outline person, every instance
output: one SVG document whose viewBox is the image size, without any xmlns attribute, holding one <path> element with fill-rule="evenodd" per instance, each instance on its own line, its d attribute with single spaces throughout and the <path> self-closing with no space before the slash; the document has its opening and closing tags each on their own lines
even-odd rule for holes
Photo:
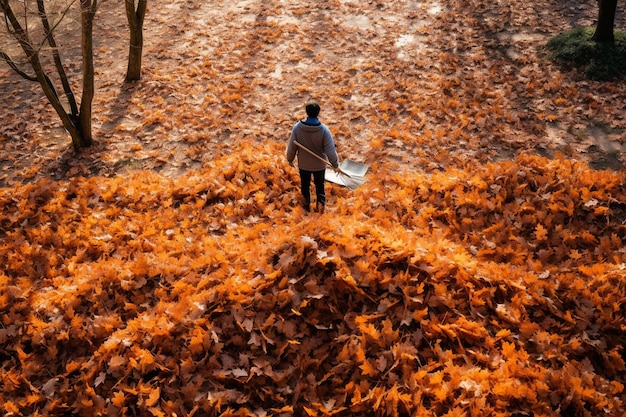
<svg viewBox="0 0 626 417">
<path fill-rule="evenodd" d="M 305 105 L 306 116 L 305 120 L 298 121 L 293 127 L 287 148 L 287 160 L 292 165 L 297 154 L 298 165 L 301 182 L 301 193 L 304 200 L 304 209 L 310 212 L 311 201 L 310 184 L 312 176 L 315 187 L 316 199 L 316 208 L 317 212 L 323 212 L 326 204 L 325 186 L 325 170 L 327 166 L 324 160 L 328 161 L 334 168 L 338 168 L 338 158 L 333 137 L 328 127 L 319 120 L 320 107 L 318 103 L 312 102 Z M 296 141 L 320 158 L 317 158 L 305 150 L 299 148 Z"/>
</svg>

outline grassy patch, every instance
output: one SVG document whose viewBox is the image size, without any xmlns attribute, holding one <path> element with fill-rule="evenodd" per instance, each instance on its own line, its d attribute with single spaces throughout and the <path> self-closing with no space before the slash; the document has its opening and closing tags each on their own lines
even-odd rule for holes
<svg viewBox="0 0 626 417">
<path fill-rule="evenodd" d="M 578 27 L 566 33 L 560 34 L 548 41 L 546 47 L 550 54 L 550 58 L 566 67 L 573 67 L 581 69 L 587 78 L 605 81 L 623 78 L 626 74 L 626 33 L 621 31 L 615 31 L 615 44 L 597 43 L 591 39 L 595 29 L 591 27 Z"/>
</svg>

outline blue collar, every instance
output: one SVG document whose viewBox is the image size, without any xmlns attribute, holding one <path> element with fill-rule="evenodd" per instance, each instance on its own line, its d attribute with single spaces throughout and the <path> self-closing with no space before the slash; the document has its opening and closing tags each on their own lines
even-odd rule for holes
<svg viewBox="0 0 626 417">
<path fill-rule="evenodd" d="M 318 118 L 314 117 L 307 117 L 307 119 L 302 122 L 303 124 L 308 125 L 314 126 L 321 125 L 321 123 Z"/>
</svg>

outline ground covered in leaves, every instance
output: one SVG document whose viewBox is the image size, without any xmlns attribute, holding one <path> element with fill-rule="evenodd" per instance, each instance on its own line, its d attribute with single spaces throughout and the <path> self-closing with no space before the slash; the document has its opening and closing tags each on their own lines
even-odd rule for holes
<svg viewBox="0 0 626 417">
<path fill-rule="evenodd" d="M 2 72 L 2 170 L 0 194 L 0 405 L 3 415 L 164 416 L 236 415 L 247 416 L 623 416 L 625 411 L 626 192 L 621 155 L 624 132 L 624 84 L 585 81 L 578 73 L 562 73 L 537 49 L 556 33 L 593 22 L 595 7 L 572 3 L 467 0 L 459 2 L 388 2 L 325 1 L 320 3 L 267 1 L 217 2 L 176 1 L 150 6 L 144 79 L 133 85 L 123 85 L 125 34 L 123 10 L 109 1 L 102 4 L 98 26 L 98 93 L 94 108 L 97 145 L 77 156 L 36 88 Z M 371 165 L 367 183 L 354 191 L 328 184 L 329 206 L 325 214 L 306 214 L 299 205 L 297 172 L 284 161 L 285 141 L 306 100 L 319 100 L 341 156 Z"/>
</svg>

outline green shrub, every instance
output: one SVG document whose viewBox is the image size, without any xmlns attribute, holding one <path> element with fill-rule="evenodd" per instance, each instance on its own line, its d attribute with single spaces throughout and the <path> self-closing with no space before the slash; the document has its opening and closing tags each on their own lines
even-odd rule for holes
<svg viewBox="0 0 626 417">
<path fill-rule="evenodd" d="M 566 67 L 573 67 L 581 69 L 587 78 L 604 81 L 622 78 L 626 75 L 626 33 L 621 31 L 615 31 L 615 44 L 599 43 L 592 40 L 594 28 L 590 27 L 578 27 L 568 32 L 560 34 L 549 40 L 546 46 L 552 60 Z"/>
</svg>

